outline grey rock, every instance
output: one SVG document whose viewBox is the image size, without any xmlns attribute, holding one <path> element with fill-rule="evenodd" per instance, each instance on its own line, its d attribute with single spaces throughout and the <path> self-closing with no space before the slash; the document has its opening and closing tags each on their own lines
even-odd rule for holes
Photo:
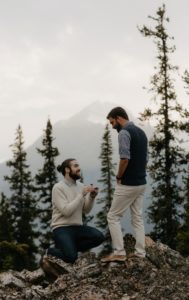
<svg viewBox="0 0 189 300">
<path fill-rule="evenodd" d="M 16 272 L 11 272 L 12 271 L 8 272 L 4 272 L 0 274 L 0 283 L 4 286 L 19 288 L 21 288 L 21 289 L 27 286 L 27 283 L 20 279 L 16 277 Z"/>
<path fill-rule="evenodd" d="M 134 257 L 129 258 L 124 262 L 102 264 L 95 254 L 90 252 L 82 254 L 78 259 L 74 265 L 65 263 L 52 257 L 50 258 L 53 264 L 57 264 L 61 270 L 60 275 L 56 280 L 52 281 L 48 278 L 40 268 L 32 272 L 25 270 L 21 272 L 12 271 L 6 272 L 0 274 L 0 300 L 7 300 L 72 300 L 129 300 L 133 299 L 140 300 L 165 300 L 170 299 L 177 300 L 184 299 L 189 299 L 189 282 L 188 277 L 189 271 L 189 261 L 178 253 L 162 243 L 156 243 L 147 236 L 146 241 L 147 258 L 143 259 Z M 125 236 L 125 245 L 127 253 L 132 252 L 135 241 L 132 236 Z"/>
</svg>

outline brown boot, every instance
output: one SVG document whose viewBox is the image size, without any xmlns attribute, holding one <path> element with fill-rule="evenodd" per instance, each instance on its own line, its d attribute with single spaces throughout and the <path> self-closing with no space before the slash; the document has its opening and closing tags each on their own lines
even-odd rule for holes
<svg viewBox="0 0 189 300">
<path fill-rule="evenodd" d="M 146 255 L 142 253 L 131 253 L 128 255 L 128 259 L 131 258 L 139 258 L 144 259 Z"/>
<path fill-rule="evenodd" d="M 110 262 L 122 262 L 126 260 L 126 255 L 122 255 L 114 254 L 113 253 L 111 254 L 106 256 L 101 259 L 101 262 L 105 262 L 103 263 Z"/>
<path fill-rule="evenodd" d="M 57 269 L 53 267 L 53 265 L 49 262 L 48 257 L 47 255 L 44 255 L 41 260 L 40 265 L 43 270 L 46 274 L 54 276 L 56 279 L 60 274 Z"/>
</svg>

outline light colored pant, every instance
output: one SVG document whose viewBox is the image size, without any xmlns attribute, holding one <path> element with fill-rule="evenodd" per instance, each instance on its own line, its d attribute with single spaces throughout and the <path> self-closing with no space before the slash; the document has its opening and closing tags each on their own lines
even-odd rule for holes
<svg viewBox="0 0 189 300">
<path fill-rule="evenodd" d="M 131 220 L 136 240 L 135 248 L 135 252 L 145 256 L 145 239 L 144 226 L 142 214 L 143 206 L 143 202 L 145 189 L 145 185 L 135 186 L 129 186 L 117 184 L 115 190 L 113 200 L 109 211 L 107 217 L 110 232 L 114 251 L 117 254 L 125 254 L 124 244 L 123 237 L 120 220 L 128 208 L 130 208 L 131 216 Z"/>
</svg>

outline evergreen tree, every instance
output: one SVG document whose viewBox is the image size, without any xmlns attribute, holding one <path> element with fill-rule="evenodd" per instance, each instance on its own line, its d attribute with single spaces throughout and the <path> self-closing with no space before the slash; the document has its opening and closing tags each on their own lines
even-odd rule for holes
<svg viewBox="0 0 189 300">
<path fill-rule="evenodd" d="M 154 99 L 155 109 L 146 109 L 142 115 L 142 120 L 150 119 L 155 122 L 155 132 L 153 137 L 150 141 L 150 151 L 151 161 L 149 165 L 149 171 L 153 181 L 152 193 L 153 201 L 149 209 L 149 217 L 154 225 L 152 236 L 157 239 L 159 239 L 174 249 L 176 246 L 176 237 L 180 222 L 180 210 L 183 200 L 181 184 L 179 182 L 183 170 L 182 165 L 186 160 L 179 136 L 181 128 L 181 124 L 178 120 L 186 115 L 181 105 L 177 102 L 177 98 L 174 87 L 174 80 L 173 76 L 178 68 L 170 63 L 170 56 L 175 50 L 174 46 L 169 45 L 169 41 L 173 39 L 168 34 L 166 28 L 166 22 L 170 22 L 166 15 L 165 4 L 157 10 L 155 17 L 149 17 L 155 24 L 154 28 L 143 26 L 140 30 L 143 36 L 152 38 L 157 48 L 157 60 L 158 64 L 155 68 L 156 72 L 151 79 L 151 86 L 150 90 L 154 95 Z"/>
<path fill-rule="evenodd" d="M 101 148 L 101 152 L 99 157 L 101 161 L 101 179 L 97 181 L 102 184 L 102 188 L 100 193 L 101 197 L 97 199 L 97 203 L 102 204 L 101 210 L 99 211 L 97 215 L 97 219 L 96 223 L 98 227 L 102 228 L 105 236 L 105 243 L 103 243 L 103 248 L 102 253 L 104 254 L 109 252 L 112 250 L 111 245 L 111 239 L 107 221 L 107 214 L 110 208 L 113 196 L 114 188 L 113 188 L 115 173 L 114 171 L 115 167 L 115 163 L 114 165 L 112 161 L 112 156 L 113 152 L 111 136 L 110 131 L 108 123 L 105 127 L 105 129 L 102 140 Z"/>
<path fill-rule="evenodd" d="M 13 223 L 12 212 L 11 214 L 9 199 L 8 200 L 2 192 L 1 196 L 0 205 L 0 271 L 5 271 L 11 269 L 21 270 L 25 267 L 29 265 L 28 263 L 29 259 L 28 250 L 28 245 L 16 243 L 13 239 L 13 232 L 14 230 L 12 224 Z"/>
<path fill-rule="evenodd" d="M 185 119 L 183 120 L 182 121 L 181 125 L 183 130 L 187 133 L 189 134 L 189 110 L 187 109 L 185 109 L 184 114 Z M 189 94 L 189 73 L 186 69 L 184 73 L 183 79 L 186 85 L 185 88 L 187 92 L 188 96 Z"/>
<path fill-rule="evenodd" d="M 189 254 L 189 168 L 188 166 L 187 173 L 188 171 L 187 176 L 184 181 L 186 189 L 185 190 L 185 200 L 183 218 L 183 223 L 177 235 L 177 250 L 181 252 L 182 255 L 188 256 Z M 187 158 L 189 162 L 189 155 L 187 155 Z"/>
<path fill-rule="evenodd" d="M 3 241 L 9 241 L 9 242 L 13 240 L 13 230 L 12 221 L 13 223 L 10 207 L 9 201 L 4 194 L 5 193 L 1 193 L 0 208 L 0 242 Z"/>
<path fill-rule="evenodd" d="M 37 148 L 38 153 L 43 157 L 44 163 L 42 168 L 38 170 L 38 174 L 36 174 L 36 189 L 38 194 L 39 212 L 41 226 L 42 232 L 41 230 L 40 242 L 43 249 L 49 246 L 51 237 L 51 232 L 50 225 L 52 213 L 51 197 L 52 189 L 54 185 L 57 181 L 57 177 L 55 163 L 55 159 L 59 154 L 57 147 L 53 147 L 53 143 L 54 139 L 52 135 L 52 126 L 49 118 L 48 119 L 42 142 L 43 147 L 41 149 Z"/>
<path fill-rule="evenodd" d="M 177 236 L 177 250 L 181 252 L 184 255 L 189 255 L 189 207 L 189 153 L 188 151 L 186 159 L 188 163 L 187 162 L 186 171 L 186 175 L 184 179 L 185 187 L 185 197 L 183 219 L 183 224 L 181 227 Z M 183 129 L 188 133 L 189 133 L 189 112 L 185 109 L 185 113 L 187 120 L 186 122 L 182 122 Z M 183 77 L 184 81 L 186 84 L 187 93 L 189 94 L 189 72 L 186 70 Z"/>
<path fill-rule="evenodd" d="M 10 176 L 5 176 L 5 180 L 9 182 L 10 190 L 12 193 L 9 199 L 12 223 L 13 233 L 12 237 L 15 242 L 19 244 L 25 244 L 28 248 L 28 252 L 29 260 L 25 266 L 26 267 L 34 267 L 36 248 L 34 241 L 34 239 L 38 236 L 34 229 L 35 228 L 36 208 L 36 202 L 33 196 L 33 186 L 31 174 L 29 170 L 29 166 L 26 161 L 26 153 L 23 148 L 24 143 L 22 130 L 20 125 L 19 125 L 16 132 L 16 136 L 15 143 L 11 145 L 13 152 L 13 158 L 7 162 L 7 166 L 11 168 L 11 172 Z"/>
<path fill-rule="evenodd" d="M 189 74 L 188 70 L 185 70 L 184 74 L 183 79 L 186 84 L 186 87 L 185 88 L 187 89 L 187 93 L 189 96 Z"/>
<path fill-rule="evenodd" d="M 24 268 L 28 267 L 29 265 L 29 261 L 30 259 L 28 251 L 29 246 L 25 244 L 21 244 L 13 242 L 10 242 L 6 240 L 2 241 L 0 241 L 0 271 L 4 271 L 9 270 L 11 269 L 20 271 Z"/>
</svg>

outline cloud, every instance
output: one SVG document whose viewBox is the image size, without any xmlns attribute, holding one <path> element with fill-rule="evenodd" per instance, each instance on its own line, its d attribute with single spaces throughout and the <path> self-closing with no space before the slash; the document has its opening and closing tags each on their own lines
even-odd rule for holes
<svg viewBox="0 0 189 300">
<path fill-rule="evenodd" d="M 65 31 L 66 34 L 69 35 L 73 35 L 74 31 L 73 26 L 69 24 L 66 24 Z"/>
<path fill-rule="evenodd" d="M 30 121 L 32 125 L 32 131 L 33 137 L 43 125 L 49 114 L 56 121 L 74 114 L 88 104 L 98 100 L 115 102 L 127 106 L 136 113 L 148 105 L 151 95 L 147 95 L 142 89 L 143 85 L 148 86 L 150 77 L 154 72 L 153 68 L 157 59 L 153 42 L 142 37 L 137 29 L 137 24 L 145 24 L 148 15 L 153 15 L 160 4 L 161 0 L 141 2 L 135 1 L 128 7 L 127 1 L 120 0 L 116 1 L 63 0 L 17 1 L 6 0 L 1 2 L 0 17 L 0 34 L 1 38 L 0 49 L 0 110 L 1 122 L 6 125 L 6 136 L 4 132 L 4 126 L 1 126 L 1 135 L 4 139 L 11 138 L 11 134 L 19 122 L 31 132 Z M 170 26 L 171 34 L 177 33 L 176 46 L 178 41 L 178 55 L 174 57 L 178 64 L 182 64 L 187 68 L 187 56 L 189 43 L 186 42 L 187 30 L 186 22 L 189 2 L 184 0 L 181 7 L 178 1 L 167 0 L 168 12 L 171 19 Z"/>
<path fill-rule="evenodd" d="M 33 109 L 33 110 L 37 109 L 41 110 L 41 109 L 53 106 L 56 102 L 52 99 L 44 98 L 33 98 L 32 100 L 31 98 L 29 102 L 24 101 L 20 101 L 17 105 L 17 110 L 21 111 L 25 111 Z"/>
</svg>

